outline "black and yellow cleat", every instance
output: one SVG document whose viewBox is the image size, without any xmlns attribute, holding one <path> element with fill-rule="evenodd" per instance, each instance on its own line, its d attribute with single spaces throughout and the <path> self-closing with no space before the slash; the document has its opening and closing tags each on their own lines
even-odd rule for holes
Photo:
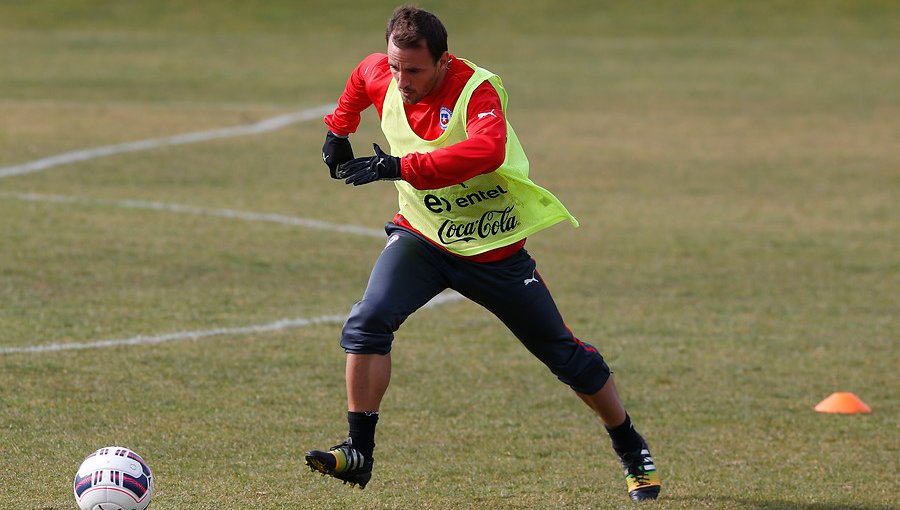
<svg viewBox="0 0 900 510">
<path fill-rule="evenodd" d="M 353 486 L 358 485 L 360 489 L 364 489 L 371 478 L 373 459 L 367 458 L 352 446 L 352 442 L 349 438 L 342 443 L 332 447 L 327 451 L 311 450 L 306 453 L 306 462 L 312 471 L 317 471 L 325 475 L 331 476 Z"/>
<path fill-rule="evenodd" d="M 638 450 L 626 453 L 620 456 L 624 470 L 627 488 L 630 498 L 635 501 L 653 500 L 658 498 L 661 485 L 661 481 L 646 443 L 642 441 L 642 447 Z"/>
</svg>

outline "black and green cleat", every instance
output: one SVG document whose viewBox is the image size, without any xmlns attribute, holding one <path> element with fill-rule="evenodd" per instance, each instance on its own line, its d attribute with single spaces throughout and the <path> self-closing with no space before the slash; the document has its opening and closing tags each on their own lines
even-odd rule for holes
<svg viewBox="0 0 900 510">
<path fill-rule="evenodd" d="M 364 489 L 371 478 L 373 459 L 367 458 L 352 446 L 352 442 L 349 438 L 342 443 L 332 447 L 327 451 L 311 450 L 306 453 L 306 462 L 312 471 L 317 471 L 325 475 L 331 476 L 353 486 L 358 485 L 360 489 Z"/>
<path fill-rule="evenodd" d="M 624 470 L 628 493 L 631 499 L 635 501 L 653 500 L 658 498 L 661 485 L 661 481 L 646 443 L 642 441 L 642 447 L 638 450 L 626 453 L 620 456 Z"/>
</svg>

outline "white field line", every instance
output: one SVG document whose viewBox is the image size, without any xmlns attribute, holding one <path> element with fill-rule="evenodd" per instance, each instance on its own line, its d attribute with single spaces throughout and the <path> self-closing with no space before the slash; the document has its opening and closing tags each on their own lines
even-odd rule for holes
<svg viewBox="0 0 900 510">
<path fill-rule="evenodd" d="M 18 347 L 10 347 L 0 348 L 0 354 L 59 352 L 60 351 L 93 349 L 120 346 L 151 345 L 177 341 L 196 340 L 217 336 L 253 334 L 270 332 L 321 324 L 338 324 L 346 321 L 347 315 L 327 315 L 317 317 L 307 318 L 285 319 L 263 324 L 229 328 L 220 328 L 205 330 L 178 332 L 153 336 L 137 336 L 129 338 L 78 343 L 59 343 Z M 434 298 L 421 308 L 424 309 L 463 299 L 461 295 L 453 291 L 446 291 Z"/>
<path fill-rule="evenodd" d="M 76 151 L 17 165 L 0 168 L 0 178 L 40 171 L 59 165 L 122 153 L 211 140 L 265 132 L 281 128 L 294 123 L 310 120 L 331 112 L 335 105 L 332 104 L 271 118 L 252 124 L 145 140 Z M 90 200 L 58 195 L 43 195 L 24 193 L 0 192 L 0 196 L 26 201 L 41 202 L 101 204 L 140 209 L 149 209 L 180 213 L 222 217 L 252 221 L 263 221 L 382 238 L 385 234 L 380 230 L 350 225 L 332 224 L 324 221 L 273 214 L 245 212 L 228 209 L 210 209 L 187 205 L 137 200 Z M 18 347 L 0 347 L 0 354 L 56 352 L 70 350 L 79 350 L 131 345 L 150 345 L 176 341 L 195 340 L 217 336 L 261 333 L 320 324 L 341 323 L 346 320 L 346 315 L 328 315 L 310 318 L 285 319 L 265 324 L 228 328 L 180 332 L 151 336 L 141 335 L 129 338 L 77 343 L 59 343 Z M 453 291 L 447 291 L 437 296 L 422 308 L 427 308 L 462 299 L 461 295 Z"/>
<path fill-rule="evenodd" d="M 0 192 L 0 198 L 6 198 L 30 202 L 61 203 L 95 205 L 108 205 L 125 208 L 153 210 L 176 213 L 218 217 L 248 221 L 268 222 L 280 224 L 370 237 L 385 238 L 384 230 L 347 224 L 339 224 L 313 219 L 296 217 L 278 214 L 249 212 L 220 208 L 205 208 L 196 206 L 173 203 L 137 200 L 120 200 L 88 199 L 52 194 L 42 194 L 11 192 Z"/>
<path fill-rule="evenodd" d="M 315 119 L 333 111 L 335 104 L 330 104 L 269 118 L 252 124 L 234 126 L 206 131 L 187 133 L 160 138 L 156 138 L 79 150 L 56 155 L 13 166 L 0 167 L 0 178 L 8 177 L 41 171 L 60 165 L 123 153 L 153 149 L 166 146 L 179 145 L 266 132 L 282 128 L 292 124 Z"/>
</svg>

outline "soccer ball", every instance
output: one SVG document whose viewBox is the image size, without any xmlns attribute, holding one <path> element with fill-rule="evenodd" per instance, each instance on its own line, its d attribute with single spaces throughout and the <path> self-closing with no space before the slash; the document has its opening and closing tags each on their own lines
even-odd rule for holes
<svg viewBox="0 0 900 510">
<path fill-rule="evenodd" d="M 153 477 L 148 466 L 138 454 L 127 448 L 113 446 L 99 449 L 85 458 L 74 477 L 74 495 L 80 510 L 145 510 L 150 503 L 153 493 Z"/>
</svg>

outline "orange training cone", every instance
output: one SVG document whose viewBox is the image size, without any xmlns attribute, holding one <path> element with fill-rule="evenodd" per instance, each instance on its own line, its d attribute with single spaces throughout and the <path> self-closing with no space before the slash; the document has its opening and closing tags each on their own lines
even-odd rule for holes
<svg viewBox="0 0 900 510">
<path fill-rule="evenodd" d="M 871 413 L 871 408 L 860 399 L 855 394 L 847 392 L 835 392 L 814 407 L 817 412 L 850 414 L 863 413 Z"/>
</svg>

